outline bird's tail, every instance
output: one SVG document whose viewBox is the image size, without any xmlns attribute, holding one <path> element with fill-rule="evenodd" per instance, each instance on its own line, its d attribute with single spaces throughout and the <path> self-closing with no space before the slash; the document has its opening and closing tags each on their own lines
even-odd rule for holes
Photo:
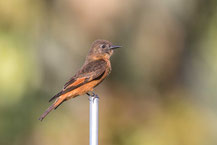
<svg viewBox="0 0 217 145">
<path fill-rule="evenodd" d="M 65 98 L 63 97 L 59 97 L 46 111 L 40 116 L 39 120 L 42 121 L 48 114 L 49 113 L 54 109 L 55 109 L 65 101 Z"/>
</svg>

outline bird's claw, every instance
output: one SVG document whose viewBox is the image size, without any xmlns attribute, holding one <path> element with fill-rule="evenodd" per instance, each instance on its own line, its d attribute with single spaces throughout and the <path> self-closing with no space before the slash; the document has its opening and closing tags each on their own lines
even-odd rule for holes
<svg viewBox="0 0 217 145">
<path fill-rule="evenodd" d="M 96 98 L 100 99 L 99 98 L 98 95 L 93 92 L 92 91 L 90 95 L 89 91 L 88 93 L 85 93 L 89 96 L 88 100 L 91 101 L 91 97 L 93 97 L 93 103 Z"/>
<path fill-rule="evenodd" d="M 89 97 L 94 97 L 96 94 L 93 92 L 90 92 L 86 93 Z"/>
</svg>

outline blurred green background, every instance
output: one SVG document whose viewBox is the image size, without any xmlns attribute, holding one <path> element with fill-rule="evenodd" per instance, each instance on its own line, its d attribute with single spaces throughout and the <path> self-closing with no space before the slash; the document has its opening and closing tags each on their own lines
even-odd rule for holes
<svg viewBox="0 0 217 145">
<path fill-rule="evenodd" d="M 217 139 L 217 4 L 217 0 L 177 0 L 173 1 L 169 0 L 162 1 L 144 0 L 50 0 L 1 0 L 0 5 L 0 145 L 57 145 L 88 144 L 88 131 L 89 104 L 87 96 L 82 96 L 67 102 L 49 115 L 44 121 L 40 122 L 38 118 L 49 105 L 48 100 L 60 90 L 64 84 L 76 71 L 83 63 L 92 41 L 99 38 L 111 40 L 114 44 L 124 46 L 116 51 L 111 60 L 113 68 L 110 77 L 94 90 L 100 97 L 100 105 L 99 144 L 110 145 L 217 145 Z"/>
</svg>

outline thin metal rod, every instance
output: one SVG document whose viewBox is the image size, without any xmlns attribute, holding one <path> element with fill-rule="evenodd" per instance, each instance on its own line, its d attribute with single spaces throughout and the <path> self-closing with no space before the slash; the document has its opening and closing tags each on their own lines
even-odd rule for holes
<svg viewBox="0 0 217 145">
<path fill-rule="evenodd" d="M 91 96 L 89 97 L 90 107 L 90 115 L 89 120 L 90 118 L 89 123 L 90 127 L 89 134 L 89 145 L 98 145 L 98 110 L 99 98 L 95 93 L 95 96 Z"/>
</svg>

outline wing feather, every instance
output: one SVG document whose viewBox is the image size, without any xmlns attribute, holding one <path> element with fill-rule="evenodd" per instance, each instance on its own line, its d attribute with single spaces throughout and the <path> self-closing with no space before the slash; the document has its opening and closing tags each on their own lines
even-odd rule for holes
<svg viewBox="0 0 217 145">
<path fill-rule="evenodd" d="M 106 61 L 102 59 L 98 60 L 95 60 L 90 62 L 82 67 L 76 74 L 76 75 L 71 78 L 64 86 L 63 90 L 61 91 L 50 99 L 49 102 L 60 96 L 73 90 L 95 79 L 99 79 L 104 73 L 106 69 Z"/>
</svg>

